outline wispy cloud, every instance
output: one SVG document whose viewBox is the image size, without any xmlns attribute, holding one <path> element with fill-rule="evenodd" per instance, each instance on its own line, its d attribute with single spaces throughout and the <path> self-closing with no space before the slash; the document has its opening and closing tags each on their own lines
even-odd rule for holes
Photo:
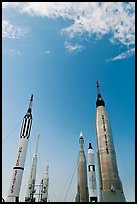
<svg viewBox="0 0 137 204">
<path fill-rule="evenodd" d="M 124 59 L 129 57 L 135 54 L 135 48 L 133 48 L 127 51 L 122 53 L 115 57 L 110 59 L 111 60 L 106 60 L 109 61 L 114 61 Z"/>
<path fill-rule="evenodd" d="M 129 50 L 134 48 L 135 42 L 135 2 L 17 2 L 12 2 L 7 3 L 3 2 L 3 8 L 12 7 L 10 8 L 15 8 L 18 12 L 22 13 L 26 13 L 32 16 L 39 16 L 44 17 L 44 16 L 55 19 L 60 17 L 66 20 L 72 20 L 71 26 L 62 29 L 62 33 L 66 34 L 71 38 L 79 36 L 83 36 L 92 37 L 93 33 L 97 38 L 97 39 L 101 39 L 102 36 L 106 34 L 111 34 L 110 43 L 120 44 L 124 46 Z"/>
<path fill-rule="evenodd" d="M 46 55 L 49 54 L 50 54 L 50 50 L 44 50 L 42 51 L 41 52 L 41 53 Z"/>
<path fill-rule="evenodd" d="M 66 41 L 65 41 L 64 45 L 66 49 L 67 49 L 69 53 L 75 53 L 80 51 L 84 49 L 84 46 L 76 44 L 71 44 L 70 42 Z"/>
<path fill-rule="evenodd" d="M 2 23 L 2 37 L 5 38 L 13 38 L 11 39 L 17 38 L 24 37 L 27 32 L 28 32 L 28 28 L 20 28 L 22 27 L 12 25 L 9 21 L 5 20 L 3 20 Z"/>
<path fill-rule="evenodd" d="M 8 49 L 4 50 L 4 53 L 11 56 L 21 56 L 21 52 L 19 50 L 11 49 Z"/>
</svg>

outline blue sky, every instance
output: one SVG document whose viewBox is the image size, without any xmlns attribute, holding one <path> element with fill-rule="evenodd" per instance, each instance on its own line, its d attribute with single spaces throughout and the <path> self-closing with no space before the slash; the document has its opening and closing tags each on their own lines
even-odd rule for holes
<svg viewBox="0 0 137 204">
<path fill-rule="evenodd" d="M 61 3 L 55 2 L 40 3 L 25 2 L 17 3 L 19 2 L 3 3 L 2 17 L 2 114 L 2 196 L 6 199 L 12 175 L 12 170 L 15 160 L 22 120 L 27 110 L 31 93 L 34 93 L 33 112 L 33 119 L 31 135 L 29 142 L 21 190 L 21 200 L 24 201 L 26 184 L 28 179 L 35 142 L 36 134 L 40 133 L 38 153 L 37 178 L 37 184 L 39 184 L 44 171 L 45 165 L 49 163 L 49 201 L 74 201 L 76 195 L 77 183 L 77 172 L 76 167 L 79 148 L 79 135 L 81 131 L 83 132 L 85 153 L 87 156 L 88 144 L 90 141 L 93 145 L 96 159 L 96 139 L 95 120 L 97 91 L 96 88 L 96 80 L 99 81 L 102 96 L 105 102 L 111 125 L 116 154 L 119 173 L 122 182 L 125 195 L 127 201 L 135 201 L 135 130 L 135 67 L 134 44 L 135 29 L 134 26 L 134 3 L 110 2 L 78 2 Z"/>
</svg>

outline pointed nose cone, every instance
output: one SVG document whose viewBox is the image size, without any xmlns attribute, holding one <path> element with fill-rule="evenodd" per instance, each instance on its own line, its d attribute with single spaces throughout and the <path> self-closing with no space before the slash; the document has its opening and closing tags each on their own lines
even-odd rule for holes
<svg viewBox="0 0 137 204">
<path fill-rule="evenodd" d="M 83 134 L 81 130 L 80 135 L 80 139 L 83 138 Z"/>
<path fill-rule="evenodd" d="M 102 98 L 101 94 L 100 93 L 100 89 L 98 81 L 96 81 L 96 85 L 98 93 L 96 103 L 96 107 L 101 106 L 105 106 L 105 103 L 103 99 Z"/>
<path fill-rule="evenodd" d="M 32 110 L 32 104 L 33 98 L 33 94 L 32 94 L 30 99 L 29 106 L 27 113 L 28 114 L 30 114 L 32 118 L 31 112 Z"/>
<path fill-rule="evenodd" d="M 48 173 L 49 165 L 46 165 L 45 172 Z"/>
<path fill-rule="evenodd" d="M 84 141 L 82 132 L 80 132 L 80 136 L 79 140 L 80 146 L 80 150 L 83 150 L 84 146 L 83 148 Z"/>
<path fill-rule="evenodd" d="M 46 179 L 47 178 L 48 178 L 49 166 L 50 165 L 46 165 L 44 174 Z"/>
<path fill-rule="evenodd" d="M 91 143 L 89 143 L 89 145 L 88 149 L 93 149 Z"/>
</svg>

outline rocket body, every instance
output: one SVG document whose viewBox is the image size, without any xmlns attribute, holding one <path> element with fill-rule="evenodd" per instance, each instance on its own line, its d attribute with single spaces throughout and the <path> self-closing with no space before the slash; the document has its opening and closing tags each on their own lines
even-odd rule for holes
<svg viewBox="0 0 137 204">
<path fill-rule="evenodd" d="M 27 150 L 29 135 L 30 137 L 30 133 L 32 121 L 31 108 L 29 108 L 28 111 L 24 117 L 21 130 L 19 142 L 17 152 L 16 160 L 15 165 L 13 169 L 13 174 L 9 190 L 7 200 L 7 202 L 19 202 L 19 195 L 21 186 L 22 178 L 24 170 L 24 167 Z M 30 101 L 30 105 L 31 103 L 33 98 L 33 94 Z"/>
<path fill-rule="evenodd" d="M 37 151 L 38 143 L 39 135 L 37 135 L 36 142 L 36 147 L 34 155 L 32 159 L 32 163 L 30 175 L 28 185 L 27 191 L 25 199 L 25 202 L 35 202 L 34 194 L 35 192 L 35 184 L 36 176 L 37 160 Z"/>
<path fill-rule="evenodd" d="M 112 136 L 111 129 L 107 113 L 105 108 L 105 104 L 100 94 L 98 94 L 98 96 L 96 104 L 96 130 L 98 154 L 99 175 L 100 195 L 100 202 L 126 202 L 125 199 L 123 191 L 121 182 L 119 177 L 117 165 L 116 161 L 116 157 L 113 140 Z"/>
<path fill-rule="evenodd" d="M 88 202 L 89 200 L 88 188 L 87 181 L 87 166 L 86 159 L 84 151 L 84 147 L 83 146 L 84 142 L 82 132 L 80 134 L 80 140 L 79 138 L 80 145 L 80 149 L 78 157 L 78 176 L 77 189 L 76 202 Z"/>
<path fill-rule="evenodd" d="M 94 153 L 92 148 L 91 143 L 89 143 L 88 154 L 88 169 L 89 185 L 89 202 L 97 202 L 97 194 L 96 179 L 95 166 L 94 157 Z"/>
<path fill-rule="evenodd" d="M 49 166 L 47 165 L 45 170 L 44 177 L 41 182 L 42 186 L 41 191 L 41 202 L 47 202 L 48 197 L 48 193 L 49 181 L 49 173 L 48 172 Z"/>
<path fill-rule="evenodd" d="M 37 159 L 37 155 L 35 155 L 32 160 L 31 174 L 29 180 L 29 182 L 26 195 L 25 200 L 25 202 L 35 202 L 35 200 L 33 196 L 35 192 L 35 185 L 36 171 Z"/>
</svg>

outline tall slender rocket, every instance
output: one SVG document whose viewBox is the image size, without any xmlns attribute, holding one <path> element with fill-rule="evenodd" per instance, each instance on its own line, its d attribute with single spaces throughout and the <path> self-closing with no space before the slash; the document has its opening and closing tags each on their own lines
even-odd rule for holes
<svg viewBox="0 0 137 204">
<path fill-rule="evenodd" d="M 18 147 L 17 152 L 16 160 L 15 165 L 13 168 L 13 174 L 9 190 L 7 200 L 7 202 L 19 202 L 19 197 L 21 185 L 23 173 L 24 171 L 24 167 L 27 150 L 28 142 L 30 135 L 31 128 L 32 122 L 32 107 L 33 95 L 31 95 L 31 97 L 28 110 L 23 119 L 23 121 L 20 135 Z"/>
<path fill-rule="evenodd" d="M 44 176 L 42 180 L 41 181 L 40 197 L 39 202 L 47 202 L 48 196 L 49 181 L 49 175 L 48 168 L 49 170 L 49 165 L 46 165 Z"/>
<path fill-rule="evenodd" d="M 38 146 L 39 134 L 37 134 L 36 137 L 36 144 L 35 151 L 34 155 L 32 159 L 32 163 L 30 175 L 28 184 L 26 196 L 25 198 L 25 202 L 35 202 L 34 194 L 35 192 L 35 185 L 36 175 L 37 159 L 37 152 Z"/>
<path fill-rule="evenodd" d="M 96 180 L 95 165 L 94 158 L 94 154 L 93 149 L 91 145 L 91 143 L 89 143 L 88 154 L 88 170 L 89 186 L 89 202 L 97 202 L 97 193 Z"/>
<path fill-rule="evenodd" d="M 112 136 L 111 129 L 107 113 L 105 107 L 105 103 L 100 93 L 98 81 L 97 80 L 97 84 L 96 84 L 98 92 L 98 95 L 96 103 L 96 131 L 98 154 L 98 163 L 99 175 L 100 195 L 100 201 L 98 202 L 126 202 L 122 187 L 122 184 L 119 177 L 116 159 L 116 157 L 113 140 Z"/>
<path fill-rule="evenodd" d="M 87 166 L 86 159 L 84 151 L 84 141 L 82 132 L 81 131 L 79 141 L 80 145 L 80 149 L 78 157 L 78 174 L 77 189 L 76 202 L 88 202 L 89 200 L 88 188 L 87 181 Z"/>
</svg>

